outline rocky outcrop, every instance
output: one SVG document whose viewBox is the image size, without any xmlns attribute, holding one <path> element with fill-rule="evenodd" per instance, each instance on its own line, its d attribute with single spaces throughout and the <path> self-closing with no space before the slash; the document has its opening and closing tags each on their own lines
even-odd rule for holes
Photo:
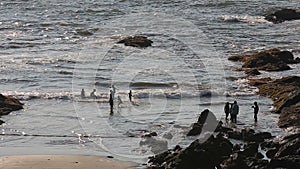
<svg viewBox="0 0 300 169">
<path fill-rule="evenodd" d="M 194 136 L 198 135 L 203 131 L 208 131 L 213 132 L 216 128 L 219 122 L 217 120 L 215 116 L 212 112 L 207 109 L 203 110 L 205 111 L 202 111 L 199 117 L 197 122 L 192 125 L 192 129 L 187 133 L 187 136 Z"/>
<path fill-rule="evenodd" d="M 291 9 L 282 9 L 280 10 L 279 10 L 271 14 L 265 16 L 265 19 L 276 24 L 277 23 L 279 23 L 290 20 L 295 20 L 300 19 L 300 12 L 295 11 L 297 10 Z"/>
<path fill-rule="evenodd" d="M 5 96 L 1 94 L 0 95 L 0 116 L 9 114 L 10 112 L 18 110 L 23 109 L 23 104 L 16 99 L 9 96 Z"/>
<path fill-rule="evenodd" d="M 272 140 L 271 134 L 266 132 L 260 132 L 256 133 L 253 129 L 243 129 L 237 132 L 241 136 L 241 140 L 249 140 L 242 144 L 233 145 L 226 134 L 236 130 L 220 129 L 218 134 L 207 137 L 206 141 L 202 142 L 198 139 L 191 143 L 187 148 L 183 149 L 178 145 L 174 148 L 151 157 L 149 157 L 148 166 L 149 169 L 213 169 L 217 168 L 220 169 L 272 169 L 279 168 L 298 169 L 300 166 L 299 160 L 300 154 L 300 133 L 295 134 L 284 137 L 280 142 L 277 137 L 277 139 Z M 269 159 L 265 159 L 264 155 L 260 152 L 259 147 L 263 150 L 267 152 L 266 154 Z M 261 138 L 259 139 L 252 139 L 254 138 Z"/>
<path fill-rule="evenodd" d="M 168 169 L 197 169 L 199 168 L 212 169 L 217 166 L 224 160 L 229 157 L 232 152 L 233 144 L 227 139 L 220 135 L 217 135 L 216 137 L 212 136 L 208 138 L 205 142 L 201 143 L 198 139 L 191 143 L 188 147 L 184 149 L 170 150 L 165 152 L 149 158 L 149 162 L 152 165 L 148 168 L 157 169 L 163 168 Z"/>
<path fill-rule="evenodd" d="M 271 160 L 269 165 L 267 166 L 270 168 L 286 168 L 288 165 L 288 168 L 292 169 L 296 169 L 300 168 L 300 140 L 299 133 L 297 134 L 291 135 L 287 137 L 284 138 L 278 149 L 275 149 L 275 151 L 277 150 L 276 154 L 274 156 Z"/>
<path fill-rule="evenodd" d="M 288 51 L 282 51 L 278 49 L 269 49 L 271 50 L 266 50 L 252 55 L 236 56 L 232 56 L 228 58 L 228 60 L 235 61 L 239 61 L 244 62 L 242 66 L 244 70 L 251 69 L 263 70 L 268 71 L 279 71 L 292 69 L 288 66 L 288 64 L 299 63 L 298 59 L 294 59 L 294 57 L 292 53 Z M 257 72 L 254 73 L 258 74 Z"/>
<path fill-rule="evenodd" d="M 285 77 L 281 79 L 273 80 L 272 80 L 268 78 L 264 79 L 250 79 L 250 85 L 255 86 L 259 89 L 259 94 L 265 96 L 267 96 L 273 99 L 274 112 L 276 113 L 280 113 L 279 123 L 279 127 L 289 127 L 291 126 L 300 127 L 300 77 L 296 76 L 291 76 L 289 77 Z"/>
<path fill-rule="evenodd" d="M 130 46 L 144 48 L 150 46 L 154 42 L 150 40 L 143 36 L 128 36 L 121 40 L 116 43 L 124 43 L 125 46 Z"/>
</svg>

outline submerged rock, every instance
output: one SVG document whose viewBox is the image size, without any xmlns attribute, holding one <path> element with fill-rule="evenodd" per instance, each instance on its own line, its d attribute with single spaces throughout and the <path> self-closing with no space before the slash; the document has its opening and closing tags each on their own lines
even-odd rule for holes
<svg viewBox="0 0 300 169">
<path fill-rule="evenodd" d="M 16 99 L 12 97 L 8 96 L 3 96 L 5 95 L 0 94 L 0 116 L 9 114 L 10 112 L 18 110 L 23 109 L 23 104 Z"/>
<path fill-rule="evenodd" d="M 295 11 L 297 10 L 291 9 L 282 9 L 280 10 L 279 10 L 271 14 L 265 16 L 265 19 L 276 24 L 277 23 L 279 23 L 290 20 L 295 20 L 300 19 L 300 12 Z"/>
<path fill-rule="evenodd" d="M 121 40 L 116 43 L 124 43 L 125 46 L 130 46 L 144 48 L 150 46 L 154 42 L 150 40 L 143 36 L 128 36 Z"/>
</svg>

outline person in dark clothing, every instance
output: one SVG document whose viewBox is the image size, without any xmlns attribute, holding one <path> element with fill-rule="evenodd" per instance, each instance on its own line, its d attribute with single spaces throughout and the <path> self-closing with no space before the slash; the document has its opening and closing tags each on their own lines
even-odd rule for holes
<svg viewBox="0 0 300 169">
<path fill-rule="evenodd" d="M 130 102 L 132 102 L 132 91 L 130 90 L 128 94 Z"/>
<path fill-rule="evenodd" d="M 113 114 L 113 108 L 114 104 L 113 95 L 111 92 L 110 95 L 109 101 L 110 107 L 110 114 Z"/>
<path fill-rule="evenodd" d="M 235 102 L 234 100 L 233 106 L 232 104 L 231 115 L 232 123 L 237 123 L 237 116 L 239 112 L 239 107 L 236 100 Z"/>
<path fill-rule="evenodd" d="M 256 123 L 257 121 L 257 116 L 259 109 L 257 102 L 254 102 L 254 106 L 251 107 L 254 109 L 254 119 Z"/>
<path fill-rule="evenodd" d="M 230 112 L 230 107 L 229 102 L 226 102 L 225 106 L 224 107 L 224 111 L 226 116 L 226 120 L 227 120 Z"/>
</svg>

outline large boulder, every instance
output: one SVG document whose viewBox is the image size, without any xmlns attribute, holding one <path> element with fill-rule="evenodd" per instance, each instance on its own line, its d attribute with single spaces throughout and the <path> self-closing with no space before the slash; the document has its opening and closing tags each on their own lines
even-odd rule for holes
<svg viewBox="0 0 300 169">
<path fill-rule="evenodd" d="M 299 61 L 294 59 L 294 57 L 292 53 L 288 51 L 282 51 L 278 49 L 274 48 L 276 49 L 273 49 L 262 51 L 258 53 L 250 55 L 238 56 L 232 56 L 228 58 L 228 60 L 235 61 L 240 61 L 245 63 L 241 66 L 246 70 L 246 74 L 255 75 L 260 73 L 256 70 L 275 71 L 279 71 L 292 69 L 287 65 L 290 64 L 295 63 L 299 63 Z"/>
<path fill-rule="evenodd" d="M 126 46 L 130 46 L 144 48 L 150 46 L 154 42 L 150 40 L 143 36 L 129 36 L 127 37 L 126 37 L 116 43 L 122 43 Z"/>
<path fill-rule="evenodd" d="M 18 110 L 23 109 L 23 104 L 16 99 L 12 97 L 8 96 L 3 96 L 5 95 L 0 94 L 0 116 L 9 114 L 10 112 Z"/>
<path fill-rule="evenodd" d="M 266 15 L 265 18 L 267 20 L 274 23 L 279 23 L 289 20 L 295 20 L 300 19 L 300 12 L 295 11 L 297 10 L 291 9 L 282 9 L 280 10 L 279 10 L 271 14 Z"/>
<path fill-rule="evenodd" d="M 212 112 L 207 109 L 205 109 L 205 110 L 201 112 L 197 122 L 192 125 L 192 129 L 187 133 L 187 136 L 193 136 L 198 135 L 203 131 L 213 132 L 218 126 L 219 122 L 217 120 L 215 116 Z"/>
</svg>

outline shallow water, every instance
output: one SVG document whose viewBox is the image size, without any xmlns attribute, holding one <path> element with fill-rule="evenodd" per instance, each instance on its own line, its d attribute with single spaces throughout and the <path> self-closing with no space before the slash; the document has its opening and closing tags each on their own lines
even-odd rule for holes
<svg viewBox="0 0 300 169">
<path fill-rule="evenodd" d="M 276 126 L 278 115 L 270 113 L 272 100 L 255 95 L 256 89 L 248 86 L 243 73 L 232 71 L 241 65 L 227 61 L 227 56 L 277 47 L 286 50 L 293 50 L 295 56 L 299 57 L 300 37 L 299 21 L 290 21 L 274 25 L 262 19 L 264 14 L 281 7 L 299 8 L 298 1 L 225 1 L 221 0 L 207 1 L 172 1 L 168 2 L 146 1 L 107 1 L 103 2 L 93 1 L 18 1 L 1 1 L 0 6 L 0 49 L 0 93 L 16 96 L 25 103 L 25 109 L 1 118 L 7 123 L 1 126 L 1 155 L 37 153 L 113 155 L 120 158 L 128 158 L 133 161 L 142 161 L 152 153 L 149 147 L 139 144 L 143 140 L 140 136 L 148 131 L 156 131 L 163 143 L 167 142 L 169 149 L 177 144 L 187 145 L 195 138 L 188 138 L 184 136 L 191 123 L 195 122 L 200 112 L 206 108 L 212 110 L 218 119 L 224 120 L 223 106 L 226 101 L 238 100 L 241 109 L 237 127 L 251 127 L 261 131 L 269 131 L 276 135 L 284 132 Z M 128 47 L 115 43 L 125 35 L 145 35 L 154 42 L 152 47 L 144 49 Z M 109 88 L 113 84 L 117 87 L 117 94 L 123 103 L 115 107 L 114 116 L 109 114 L 108 96 Z M 291 75 L 299 75 L 299 65 L 291 65 L 293 70 L 275 73 L 264 72 L 258 77 L 279 77 Z M 258 102 L 261 109 L 258 123 L 254 124 L 251 106 L 254 101 Z M 93 89 L 97 89 L 96 93 L 100 98 L 95 100 L 91 98 L 81 99 L 79 95 L 82 88 L 89 94 Z M 129 102 L 127 96 L 129 89 L 133 89 L 134 105 Z"/>
</svg>

